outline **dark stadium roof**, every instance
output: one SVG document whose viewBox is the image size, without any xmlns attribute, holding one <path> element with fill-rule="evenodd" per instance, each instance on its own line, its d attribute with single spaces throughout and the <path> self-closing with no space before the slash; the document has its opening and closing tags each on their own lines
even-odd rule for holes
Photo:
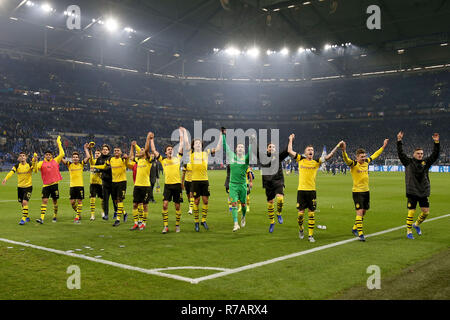
<svg viewBox="0 0 450 320">
<path fill-rule="evenodd" d="M 284 69 L 291 75 L 308 73 L 309 68 L 318 76 L 337 75 L 403 68 L 410 68 L 450 63 L 450 46 L 446 45 L 450 31 L 450 1 L 440 0 L 398 0 L 394 1 L 338 0 L 283 1 L 279 0 L 106 0 L 99 1 L 73 0 L 62 0 L 34 1 L 37 7 L 46 1 L 55 8 L 55 14 L 45 15 L 26 5 L 26 1 L 13 0 L 0 3 L 0 49 L 74 60 L 165 74 L 207 76 L 228 74 L 235 77 L 280 76 L 280 66 L 275 67 L 274 73 L 269 69 L 277 64 L 269 62 L 265 53 L 267 49 L 278 51 L 286 45 L 293 53 L 300 47 L 317 49 L 314 59 L 300 61 L 292 58 Z M 261 56 L 258 63 L 247 63 L 248 69 L 243 70 L 239 64 L 220 57 L 213 52 L 213 48 L 223 49 L 232 44 L 242 50 L 255 46 L 261 48 Z M 63 13 L 67 6 L 75 3 L 81 8 L 82 30 L 67 30 Z M 115 17 L 122 27 L 129 26 L 137 31 L 130 36 L 121 30 L 109 35 L 98 23 L 92 23 L 92 19 L 105 19 L 109 16 Z M 381 30 L 367 30 L 367 7 L 374 4 L 381 8 Z M 323 52 L 324 44 L 335 44 L 339 46 L 346 43 L 353 44 L 346 51 Z"/>
</svg>

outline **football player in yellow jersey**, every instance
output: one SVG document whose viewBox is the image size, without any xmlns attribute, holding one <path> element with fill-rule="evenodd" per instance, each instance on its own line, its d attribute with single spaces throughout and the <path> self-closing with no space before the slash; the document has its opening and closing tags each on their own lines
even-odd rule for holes
<svg viewBox="0 0 450 320">
<path fill-rule="evenodd" d="M 74 223 L 80 223 L 81 218 L 82 206 L 82 201 L 84 198 L 84 192 L 83 173 L 84 165 L 87 164 L 90 157 L 90 154 L 88 149 L 89 143 L 84 144 L 85 158 L 80 162 L 80 155 L 76 150 L 72 154 L 72 162 L 64 159 L 62 159 L 62 163 L 67 166 L 69 171 L 70 183 L 70 202 L 72 207 L 76 214 L 75 218 Z"/>
<path fill-rule="evenodd" d="M 168 203 L 173 200 L 176 213 L 176 224 L 175 228 L 177 233 L 180 232 L 181 208 L 180 204 L 182 201 L 182 191 L 180 173 L 181 160 L 183 155 L 183 148 L 185 129 L 181 127 L 179 128 L 180 140 L 178 154 L 175 158 L 173 155 L 174 149 L 172 145 L 167 145 L 165 148 L 165 153 L 166 157 L 164 158 L 159 154 L 155 147 L 154 140 L 154 134 L 150 132 L 150 141 L 152 153 L 154 154 L 156 159 L 161 162 L 163 168 L 165 184 L 164 184 L 162 216 L 163 218 L 163 228 L 162 233 L 165 234 L 169 231 L 168 226 Z"/>
<path fill-rule="evenodd" d="M 342 141 L 338 143 L 334 149 L 327 155 L 316 159 L 314 159 L 314 148 L 311 144 L 307 146 L 304 151 L 304 155 L 301 155 L 294 151 L 292 146 L 295 135 L 291 134 L 289 137 L 288 152 L 298 163 L 299 176 L 299 180 L 297 196 L 298 221 L 299 227 L 299 235 L 300 239 L 304 239 L 303 224 L 303 219 L 306 208 L 308 210 L 308 240 L 311 242 L 316 242 L 313 236 L 315 224 L 315 217 L 314 217 L 317 204 L 316 201 L 316 176 L 321 164 L 326 161 L 332 158 Z"/>
<path fill-rule="evenodd" d="M 90 220 L 94 222 L 95 218 L 96 197 L 101 198 L 102 218 L 104 215 L 103 206 L 104 208 L 103 199 L 103 194 L 101 173 L 97 170 L 94 167 L 98 158 L 101 156 L 101 152 L 98 148 L 95 152 L 93 156 L 92 152 L 92 148 L 95 146 L 95 142 L 90 142 L 89 147 L 89 152 L 90 156 L 89 160 L 90 170 L 90 213 L 91 215 Z"/>
<path fill-rule="evenodd" d="M 366 212 L 370 207 L 369 178 L 369 163 L 378 157 L 383 151 L 388 143 L 389 139 L 385 139 L 381 148 L 377 150 L 374 154 L 367 158 L 367 154 L 365 150 L 360 148 L 356 150 L 356 160 L 351 160 L 346 153 L 346 142 L 341 142 L 342 153 L 344 162 L 351 168 L 351 173 L 353 181 L 353 186 L 352 190 L 356 213 L 356 218 L 351 232 L 356 236 L 358 236 L 360 241 L 366 241 L 363 232 L 363 218 Z"/>
<path fill-rule="evenodd" d="M 199 211 L 200 197 L 202 197 L 202 213 L 201 224 L 207 231 L 209 228 L 206 222 L 207 218 L 209 199 L 210 194 L 208 177 L 207 173 L 208 167 L 208 160 L 209 154 L 214 155 L 215 151 L 214 149 L 209 149 L 203 152 L 203 143 L 201 139 L 194 139 L 191 144 L 190 161 L 192 168 L 192 192 L 194 199 L 193 211 L 194 213 L 195 231 L 199 233 Z"/>
<path fill-rule="evenodd" d="M 134 226 L 129 230 L 143 230 L 146 226 L 146 222 L 148 215 L 148 205 L 150 197 L 150 172 L 153 159 L 149 152 L 150 136 L 149 132 L 144 149 L 139 148 L 134 140 L 131 145 L 129 159 L 129 163 L 136 163 L 136 175 L 133 193 L 133 210 Z M 142 210 L 142 222 L 140 215 L 140 210 Z"/>
<path fill-rule="evenodd" d="M 18 177 L 18 182 L 17 186 L 18 194 L 18 201 L 21 205 L 22 209 L 22 217 L 18 225 L 23 225 L 31 220 L 28 215 L 29 208 L 28 203 L 31 197 L 32 191 L 32 175 L 33 169 L 36 164 L 36 153 L 33 159 L 31 164 L 27 162 L 27 156 L 25 152 L 20 152 L 19 155 L 17 164 L 13 166 L 11 170 L 6 176 L 2 182 L 3 185 L 5 185 L 8 179 L 11 178 L 14 173 L 16 173 Z"/>
<path fill-rule="evenodd" d="M 49 197 L 52 197 L 54 213 L 52 223 L 57 221 L 58 206 L 59 192 L 59 186 L 58 184 L 62 177 L 59 170 L 59 165 L 61 161 L 65 155 L 64 151 L 62 147 L 61 137 L 59 135 L 56 140 L 57 145 L 59 150 L 59 154 L 54 158 L 51 150 L 45 151 L 44 156 L 44 160 L 38 162 L 34 168 L 34 172 L 41 171 L 41 177 L 43 181 L 42 196 L 41 213 L 40 218 L 36 220 L 37 223 L 42 224 L 44 223 L 44 218 L 46 213 Z"/>
<path fill-rule="evenodd" d="M 192 212 L 194 203 L 194 199 L 192 193 L 192 165 L 189 163 L 187 163 L 183 165 L 182 174 L 182 189 L 184 189 L 186 193 L 189 203 L 189 209 L 188 214 L 192 215 Z"/>
<path fill-rule="evenodd" d="M 95 165 L 94 168 L 103 170 L 107 168 L 108 166 L 111 167 L 112 177 L 112 193 L 111 191 L 112 198 L 117 204 L 117 216 L 115 221 L 114 221 L 113 227 L 119 226 L 122 215 L 124 215 L 124 223 L 127 220 L 126 213 L 124 214 L 124 207 L 123 200 L 125 199 L 127 183 L 126 169 L 129 167 L 128 157 L 127 153 L 122 155 L 122 151 L 120 147 L 116 146 L 113 150 L 114 156 L 109 159 L 102 165 Z"/>
</svg>

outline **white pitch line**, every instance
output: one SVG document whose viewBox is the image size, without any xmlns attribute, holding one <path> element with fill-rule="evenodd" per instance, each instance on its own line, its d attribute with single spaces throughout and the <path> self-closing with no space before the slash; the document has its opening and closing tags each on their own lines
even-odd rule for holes
<svg viewBox="0 0 450 320">
<path fill-rule="evenodd" d="M 247 270 L 278 262 L 289 259 L 304 255 L 315 252 L 334 247 L 348 243 L 354 241 L 359 241 L 357 237 L 349 239 L 325 245 L 306 250 L 283 256 L 260 262 L 247 265 L 226 271 L 202 277 L 193 279 L 192 283 L 196 284 L 202 281 L 209 280 L 225 276 Z M 405 228 L 403 224 L 402 226 L 397 227 L 378 232 L 371 234 L 365 236 L 366 238 L 376 236 L 398 230 Z M 428 222 L 447 217 L 450 217 L 450 214 L 446 214 L 438 217 L 427 219 L 422 223 Z"/>
<path fill-rule="evenodd" d="M 19 242 L 7 239 L 1 238 L 0 237 L 0 241 L 36 249 L 50 252 L 67 256 L 91 261 L 120 268 L 128 270 L 131 270 L 153 275 L 169 278 L 173 279 L 187 282 L 192 283 L 193 279 L 191 278 L 176 275 L 168 274 L 149 269 L 146 269 L 106 260 L 91 257 L 80 254 L 73 253 L 44 247 L 31 244 L 27 243 Z"/>
<path fill-rule="evenodd" d="M 238 268 L 232 269 L 209 267 L 196 267 L 192 266 L 182 267 L 174 267 L 150 269 L 146 269 L 96 258 L 74 253 L 48 248 L 27 243 L 19 242 L 2 238 L 0 240 L 4 242 L 33 248 L 54 253 L 82 259 L 116 267 L 128 270 L 138 271 L 144 273 L 173 279 L 188 282 L 192 284 L 197 284 L 202 281 L 209 280 L 225 276 L 247 270 L 270 264 L 311 253 L 338 246 L 354 241 L 359 241 L 356 237 L 313 248 L 268 260 L 243 266 Z M 204 277 L 192 278 L 159 272 L 159 270 L 175 270 L 178 269 L 196 269 L 219 270 L 224 270 L 221 272 Z M 393 231 L 402 229 L 406 226 L 401 226 L 366 235 L 366 238 L 388 233 Z M 450 214 L 446 214 L 438 217 L 428 219 L 422 223 L 425 223 L 448 217 L 450 217 Z"/>
</svg>

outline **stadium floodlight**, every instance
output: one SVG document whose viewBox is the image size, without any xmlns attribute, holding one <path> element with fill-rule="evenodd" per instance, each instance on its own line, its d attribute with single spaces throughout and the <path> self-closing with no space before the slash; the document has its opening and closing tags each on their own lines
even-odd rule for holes
<svg viewBox="0 0 450 320">
<path fill-rule="evenodd" d="M 266 52 L 267 55 L 269 56 L 276 53 L 275 51 L 268 49 Z"/>
<path fill-rule="evenodd" d="M 106 20 L 104 24 L 107 30 L 111 32 L 113 32 L 117 30 L 118 28 L 118 24 L 116 20 L 112 18 L 110 18 Z"/>
<path fill-rule="evenodd" d="M 329 44 L 325 44 L 324 49 L 324 50 L 328 50 L 332 48 L 333 47 Z"/>
<path fill-rule="evenodd" d="M 232 56 L 236 56 L 240 54 L 240 52 L 237 48 L 233 47 L 228 47 L 225 51 L 225 53 Z"/>
<path fill-rule="evenodd" d="M 289 53 L 289 49 L 285 47 L 282 49 L 281 49 L 280 53 L 285 56 Z"/>
<path fill-rule="evenodd" d="M 46 3 L 43 3 L 41 6 L 41 8 L 44 12 L 49 13 L 53 12 L 55 9 L 52 8 L 50 4 Z"/>
<path fill-rule="evenodd" d="M 25 5 L 31 7 L 35 6 L 35 3 L 31 1 L 28 1 L 24 4 L 27 4 Z"/>
<path fill-rule="evenodd" d="M 124 30 L 125 32 L 132 33 L 136 33 L 136 30 L 135 30 L 130 27 L 125 27 Z"/>
<path fill-rule="evenodd" d="M 220 51 L 220 49 L 218 48 L 213 48 L 213 52 L 216 53 Z"/>
<path fill-rule="evenodd" d="M 303 47 L 299 47 L 298 52 L 298 53 L 302 53 L 306 51 L 305 50 Z"/>
<path fill-rule="evenodd" d="M 258 48 L 254 47 L 247 50 L 247 55 L 248 55 L 254 58 L 258 57 L 260 53 L 260 50 Z"/>
</svg>

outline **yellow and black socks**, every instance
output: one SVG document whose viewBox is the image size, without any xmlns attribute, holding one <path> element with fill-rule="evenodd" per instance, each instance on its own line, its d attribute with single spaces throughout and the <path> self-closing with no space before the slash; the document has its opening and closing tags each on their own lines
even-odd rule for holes
<svg viewBox="0 0 450 320">
<path fill-rule="evenodd" d="M 144 225 L 146 224 L 148 216 L 148 208 L 147 211 L 143 210 L 142 217 L 142 221 Z"/>
<path fill-rule="evenodd" d="M 208 210 L 208 204 L 203 204 L 202 207 L 202 216 L 201 223 L 206 222 L 207 218 Z"/>
<path fill-rule="evenodd" d="M 313 236 L 315 224 L 315 221 L 314 212 L 308 212 L 308 234 L 309 236 Z"/>
<path fill-rule="evenodd" d="M 116 220 L 119 220 L 120 221 L 124 211 L 124 203 L 122 202 L 118 202 L 117 205 L 117 215 Z"/>
<path fill-rule="evenodd" d="M 247 195 L 246 201 L 246 205 L 247 209 L 246 209 L 248 213 L 250 210 L 250 195 Z"/>
<path fill-rule="evenodd" d="M 22 205 L 22 216 L 23 214 L 22 218 L 23 222 L 24 220 L 25 222 L 28 217 L 29 208 L 28 205 L 24 205 L 23 207 Z"/>
<path fill-rule="evenodd" d="M 298 219 L 299 230 L 302 231 L 304 230 L 303 224 L 304 220 L 304 212 L 298 212 L 298 217 L 297 221 Z"/>
<path fill-rule="evenodd" d="M 139 210 L 138 208 L 134 208 L 133 206 L 132 212 L 134 223 L 137 224 L 139 220 Z"/>
<path fill-rule="evenodd" d="M 81 217 L 82 207 L 82 203 L 77 203 L 76 210 L 77 214 L 76 216 L 79 220 Z"/>
<path fill-rule="evenodd" d="M 94 218 L 95 216 L 95 206 L 96 198 L 90 198 L 90 210 L 91 218 Z"/>
<path fill-rule="evenodd" d="M 189 211 L 193 212 L 192 211 L 194 206 L 194 199 L 195 198 L 191 197 L 189 199 Z"/>
<path fill-rule="evenodd" d="M 407 233 L 412 233 L 412 228 L 413 222 L 415 211 L 415 209 L 411 210 L 408 210 L 407 221 L 406 220 L 407 229 Z"/>
<path fill-rule="evenodd" d="M 418 226 L 426 219 L 429 214 L 429 212 L 424 212 L 422 211 L 415 223 L 416 226 Z"/>
<path fill-rule="evenodd" d="M 176 211 L 176 226 L 179 226 L 180 225 L 181 215 L 181 210 L 179 209 L 177 210 Z"/>
<path fill-rule="evenodd" d="M 270 222 L 270 224 L 274 224 L 275 223 L 274 216 L 274 204 L 270 202 L 269 201 L 267 205 L 268 207 L 268 215 Z"/>
<path fill-rule="evenodd" d="M 199 207 L 198 205 L 194 203 L 193 207 L 194 219 L 195 223 L 199 223 Z"/>
<path fill-rule="evenodd" d="M 359 236 L 363 235 L 363 217 L 359 215 L 356 215 L 355 223 L 354 228 L 356 227 L 357 232 L 358 230 L 358 234 Z"/>
<path fill-rule="evenodd" d="M 281 215 L 284 203 L 284 198 L 282 197 L 277 197 L 277 215 Z"/>
<path fill-rule="evenodd" d="M 163 222 L 163 226 L 166 227 L 168 226 L 168 212 L 167 208 L 165 211 L 164 208 L 162 212 Z"/>
<path fill-rule="evenodd" d="M 56 218 L 58 213 L 58 204 L 54 204 L 53 207 L 53 209 L 54 213 L 53 218 Z"/>
<path fill-rule="evenodd" d="M 40 220 L 44 220 L 44 219 L 46 212 L 47 208 L 47 204 L 41 204 L 41 209 L 40 207 L 41 214 L 40 218 L 42 219 Z"/>
<path fill-rule="evenodd" d="M 138 210 L 139 220 L 139 221 L 143 222 L 144 218 L 144 208 L 143 204 L 139 204 L 137 210 Z"/>
</svg>

